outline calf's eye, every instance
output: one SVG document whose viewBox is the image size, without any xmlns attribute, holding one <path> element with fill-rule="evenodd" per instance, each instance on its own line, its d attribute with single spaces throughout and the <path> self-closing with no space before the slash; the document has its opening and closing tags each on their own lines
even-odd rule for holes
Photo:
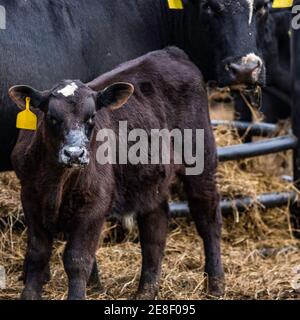
<svg viewBox="0 0 300 320">
<path fill-rule="evenodd" d="M 55 126 L 59 123 L 58 119 L 53 116 L 50 115 L 48 118 L 49 123 L 54 126 Z"/>
<path fill-rule="evenodd" d="M 205 4 L 204 5 L 204 9 L 208 15 L 212 15 L 218 12 L 214 11 L 216 10 L 209 4 L 207 3 Z"/>
<path fill-rule="evenodd" d="M 213 12 L 212 11 L 212 10 L 211 6 L 207 3 L 206 2 L 203 6 L 204 9 L 209 13 Z"/>
</svg>

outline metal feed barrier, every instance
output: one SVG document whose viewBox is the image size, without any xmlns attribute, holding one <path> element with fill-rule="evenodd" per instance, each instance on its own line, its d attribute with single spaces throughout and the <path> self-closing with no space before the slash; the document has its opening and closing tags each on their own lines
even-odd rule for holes
<svg viewBox="0 0 300 320">
<path fill-rule="evenodd" d="M 234 200 L 221 200 L 221 209 L 224 216 L 233 212 L 233 210 L 237 210 L 240 212 L 244 211 L 251 205 L 258 203 L 264 208 L 273 208 L 288 204 L 296 200 L 296 193 L 292 192 L 285 192 L 281 193 L 271 193 L 263 194 L 254 199 L 250 197 L 239 198 Z M 172 217 L 184 217 L 189 214 L 189 210 L 187 202 L 183 202 L 179 203 L 171 202 L 169 206 L 172 213 Z"/>
<path fill-rule="evenodd" d="M 238 160 L 276 153 L 289 150 L 293 150 L 293 179 L 296 190 L 300 190 L 300 29 L 292 31 L 292 66 L 294 83 L 293 84 L 292 130 L 291 134 L 274 138 L 268 138 L 262 141 L 255 142 L 218 148 L 219 162 Z M 258 203 L 265 208 L 272 208 L 286 205 L 290 205 L 290 209 L 291 221 L 295 236 L 300 239 L 300 201 L 295 192 L 284 192 L 280 193 L 273 193 L 263 194 L 254 199 L 249 197 L 239 198 L 231 200 L 222 199 L 221 204 L 222 213 L 227 214 L 237 210 L 242 213 L 248 207 L 253 204 Z M 225 125 L 236 129 L 241 133 L 246 132 L 253 136 L 269 136 L 275 133 L 278 129 L 276 125 L 261 123 L 257 124 L 240 122 L 213 121 L 212 126 Z M 187 202 L 173 202 L 169 204 L 172 217 L 182 217 L 188 215 L 189 211 Z M 296 0 L 293 5 L 300 5 L 300 0 Z"/>
<path fill-rule="evenodd" d="M 261 141 L 236 145 L 220 148 L 218 148 L 218 153 L 219 161 L 221 162 L 244 159 L 264 155 L 280 152 L 292 149 L 294 149 L 297 145 L 298 140 L 294 135 L 290 134 L 291 135 L 280 136 L 282 137 L 271 138 Z M 275 125 L 263 123 L 252 124 L 252 123 L 228 121 L 213 121 L 212 126 L 225 125 L 229 127 L 235 128 L 241 133 L 247 131 L 248 135 L 252 135 L 253 136 L 257 135 L 264 136 L 274 134 L 278 131 L 278 127 Z"/>
<path fill-rule="evenodd" d="M 218 153 L 219 161 L 222 162 L 244 159 L 259 156 L 276 153 L 289 150 L 294 150 L 298 144 L 298 139 L 293 134 L 281 136 L 282 137 L 271 138 L 256 142 L 241 144 L 225 147 L 218 148 Z M 295 192 L 284 192 L 280 193 L 269 193 L 263 194 L 254 199 L 250 197 L 237 198 L 232 200 L 222 200 L 221 205 L 222 213 L 225 215 L 231 213 L 235 210 L 242 212 L 246 210 L 251 205 L 258 203 L 264 208 L 273 208 L 294 203 L 297 199 Z M 212 126 L 216 127 L 220 125 L 235 129 L 241 133 L 247 132 L 249 135 L 256 136 L 266 136 L 274 134 L 278 131 L 278 127 L 276 125 L 264 123 L 251 123 L 235 121 L 228 121 L 218 120 L 216 121 L 212 121 Z M 189 213 L 188 204 L 185 202 L 172 202 L 170 205 L 170 210 L 173 217 L 184 217 Z"/>
</svg>

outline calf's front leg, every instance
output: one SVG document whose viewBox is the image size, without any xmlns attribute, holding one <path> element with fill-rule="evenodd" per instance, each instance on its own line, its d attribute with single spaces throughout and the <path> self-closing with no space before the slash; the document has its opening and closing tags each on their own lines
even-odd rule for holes
<svg viewBox="0 0 300 320">
<path fill-rule="evenodd" d="M 69 237 L 64 254 L 64 266 L 68 277 L 69 283 L 68 300 L 84 300 L 86 297 L 86 288 L 89 281 L 95 274 L 95 255 L 97 250 L 101 229 L 105 218 L 89 219 L 88 214 L 78 219 L 74 224 L 74 229 L 70 232 Z"/>
<path fill-rule="evenodd" d="M 45 279 L 49 271 L 49 262 L 51 254 L 52 244 L 52 237 L 48 235 L 46 231 L 41 229 L 38 229 L 37 226 L 31 225 L 28 229 L 28 243 L 26 255 L 24 265 L 24 279 L 25 287 L 23 291 L 21 296 L 21 300 L 40 300 L 42 297 L 42 289 L 46 279 Z"/>
<path fill-rule="evenodd" d="M 50 265 L 48 264 L 45 269 L 43 277 L 43 283 L 44 285 L 48 283 L 51 279 L 51 276 Z M 23 281 L 24 285 L 26 282 L 27 264 L 26 257 L 25 257 L 23 265 L 23 270 L 22 274 L 19 278 L 19 281 Z"/>
</svg>

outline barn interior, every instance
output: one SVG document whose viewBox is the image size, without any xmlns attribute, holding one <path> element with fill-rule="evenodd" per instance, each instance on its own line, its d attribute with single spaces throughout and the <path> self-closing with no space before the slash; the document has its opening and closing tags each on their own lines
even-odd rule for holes
<svg viewBox="0 0 300 320">
<path fill-rule="evenodd" d="M 236 210 L 224 216 L 222 250 L 226 276 L 226 295 L 221 299 L 300 299 L 300 292 L 297 288 L 300 262 L 300 242 L 293 237 L 289 216 L 289 204 L 278 208 L 266 209 L 258 202 L 249 206 L 241 213 Z M 160 299 L 217 299 L 208 295 L 206 291 L 202 242 L 198 236 L 193 221 L 188 217 L 171 219 L 163 268 Z M 263 193 L 296 191 L 290 179 L 292 175 L 292 150 L 276 154 L 237 161 L 220 163 L 218 173 L 218 183 L 223 198 L 230 199 L 243 196 L 250 196 L 254 198 Z M 105 226 L 97 256 L 100 265 L 103 287 L 103 292 L 89 292 L 87 299 L 125 299 L 133 295 L 137 287 L 140 270 L 140 248 L 136 230 L 120 238 L 118 226 L 109 221 Z M 0 264 L 6 268 L 7 289 L 0 291 L 0 299 L 17 299 L 23 285 L 21 278 L 23 260 L 26 244 L 26 236 L 19 193 L 20 189 L 18 181 L 13 173 L 5 173 L 0 175 L 0 253 Z M 63 269 L 62 256 L 65 242 L 57 241 L 55 247 L 51 265 L 52 280 L 45 288 L 45 299 L 66 299 L 67 279 Z M 220 126 L 214 130 L 217 143 L 220 147 L 242 143 L 242 138 L 237 131 L 226 126 Z M 211 96 L 211 119 L 233 120 L 233 107 L 230 100 L 224 98 L 225 102 L 215 104 L 215 96 Z M 277 136 L 288 132 L 290 125 L 288 120 L 281 123 Z M 184 199 L 179 187 L 174 192 L 171 200 L 176 201 Z"/>
</svg>

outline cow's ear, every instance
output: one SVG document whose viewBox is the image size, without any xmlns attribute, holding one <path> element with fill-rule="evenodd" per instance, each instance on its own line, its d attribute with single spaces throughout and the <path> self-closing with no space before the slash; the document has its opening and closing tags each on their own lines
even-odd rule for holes
<svg viewBox="0 0 300 320">
<path fill-rule="evenodd" d="M 24 109 L 25 109 L 26 103 L 26 97 L 29 97 L 31 101 L 30 100 L 30 105 L 35 108 L 43 109 L 45 106 L 50 94 L 50 91 L 39 91 L 29 86 L 21 85 L 17 85 L 19 86 L 14 86 L 10 88 L 8 93 L 9 93 L 10 98 L 16 103 L 19 108 Z"/>
<path fill-rule="evenodd" d="M 109 108 L 113 110 L 115 110 L 121 108 L 127 102 L 132 95 L 134 91 L 134 87 L 132 84 L 123 82 L 118 82 L 120 83 L 115 83 L 111 85 L 102 91 L 97 94 L 96 103 L 97 107 L 97 111 L 98 110 L 102 108 Z"/>
</svg>

